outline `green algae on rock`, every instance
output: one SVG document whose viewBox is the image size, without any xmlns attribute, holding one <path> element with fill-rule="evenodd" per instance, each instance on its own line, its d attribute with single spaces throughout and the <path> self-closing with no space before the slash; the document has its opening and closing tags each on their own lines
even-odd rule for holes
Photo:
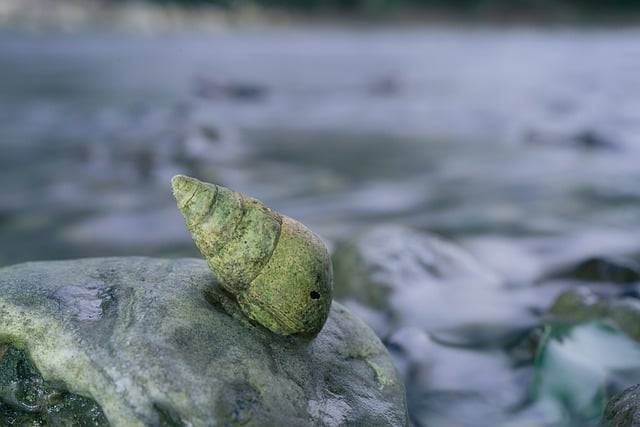
<svg viewBox="0 0 640 427">
<path fill-rule="evenodd" d="M 546 315 L 547 322 L 579 323 L 598 320 L 609 321 L 613 323 L 631 338 L 640 343 L 640 303 L 636 298 L 626 297 L 617 299 L 600 296 L 588 289 L 580 288 L 576 289 L 569 289 L 559 294 Z"/>
<path fill-rule="evenodd" d="M 92 399 L 112 426 L 269 426 L 275 425 L 302 426 L 364 425 L 399 426 L 407 424 L 404 390 L 385 348 L 372 331 L 340 304 L 334 303 L 325 326 L 312 341 L 305 337 L 275 335 L 233 311 L 240 309 L 232 298 L 222 302 L 230 306 L 223 310 L 211 293 L 225 294 L 204 261 L 195 259 L 166 260 L 147 258 L 107 258 L 67 261 L 26 263 L 0 269 L 0 348 L 23 348 L 46 384 L 62 385 L 70 393 Z"/>
<path fill-rule="evenodd" d="M 626 257 L 593 256 L 582 260 L 576 263 L 572 263 L 549 274 L 547 279 L 567 279 L 588 282 L 601 282 L 621 284 L 626 284 L 635 283 L 640 281 L 640 263 L 636 260 Z"/>
<path fill-rule="evenodd" d="M 235 296 L 240 307 L 247 316 L 276 333 L 286 335 L 298 333 L 311 335 L 320 331 L 327 318 L 332 301 L 333 279 L 331 260 L 326 247 L 318 237 L 302 224 L 270 209 L 259 201 L 221 186 L 203 182 L 183 175 L 177 175 L 172 180 L 173 193 L 194 241 L 224 289 Z"/>
</svg>

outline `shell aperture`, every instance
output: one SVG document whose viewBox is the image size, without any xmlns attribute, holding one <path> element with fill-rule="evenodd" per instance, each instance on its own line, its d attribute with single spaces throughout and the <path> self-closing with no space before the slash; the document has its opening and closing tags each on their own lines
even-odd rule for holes
<svg viewBox="0 0 640 427">
<path fill-rule="evenodd" d="M 265 206 L 262 202 L 218 185 L 207 183 L 182 175 L 178 175 L 172 178 L 173 193 L 194 241 L 223 288 L 234 296 L 244 314 L 277 334 L 287 335 L 300 333 L 310 335 L 319 332 L 327 319 L 332 299 L 333 277 L 330 257 L 326 248 L 320 239 L 304 225 Z"/>
</svg>

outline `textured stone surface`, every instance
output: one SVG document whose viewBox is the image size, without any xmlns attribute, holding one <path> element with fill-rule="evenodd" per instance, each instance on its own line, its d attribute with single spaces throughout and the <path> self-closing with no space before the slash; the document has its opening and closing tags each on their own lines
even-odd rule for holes
<svg viewBox="0 0 640 427">
<path fill-rule="evenodd" d="M 220 289 L 204 261 L 193 259 L 169 260 L 142 258 L 107 258 L 54 262 L 27 263 L 0 269 L 0 339 L 15 348 L 23 348 L 45 381 L 63 386 L 68 392 L 94 400 L 113 426 L 160 425 L 301 425 L 406 425 L 407 419 L 403 387 L 382 344 L 369 328 L 338 303 L 334 303 L 326 326 L 313 340 L 275 335 L 241 315 L 235 302 Z"/>
<path fill-rule="evenodd" d="M 640 384 L 630 387 L 612 398 L 607 405 L 604 413 L 602 425 L 605 427 L 640 427 Z"/>
<path fill-rule="evenodd" d="M 90 399 L 71 393 L 55 384 L 44 381 L 24 350 L 8 345 L 0 345 L 0 426 L 11 426 L 107 426 L 108 422 L 98 405 Z"/>
</svg>

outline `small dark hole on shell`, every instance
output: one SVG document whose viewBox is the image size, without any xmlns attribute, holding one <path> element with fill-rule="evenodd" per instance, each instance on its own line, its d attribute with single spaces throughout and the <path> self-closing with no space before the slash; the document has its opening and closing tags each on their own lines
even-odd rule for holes
<svg viewBox="0 0 640 427">
<path fill-rule="evenodd" d="M 318 299 L 320 298 L 320 294 L 316 291 L 311 291 L 310 293 L 310 297 L 313 299 Z"/>
</svg>

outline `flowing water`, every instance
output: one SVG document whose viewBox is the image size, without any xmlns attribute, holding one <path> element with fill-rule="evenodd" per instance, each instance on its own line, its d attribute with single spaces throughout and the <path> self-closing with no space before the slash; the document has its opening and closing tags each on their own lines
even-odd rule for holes
<svg viewBox="0 0 640 427">
<path fill-rule="evenodd" d="M 333 249 L 372 230 L 361 248 L 393 288 L 396 325 L 346 292 L 338 295 L 371 324 L 388 346 L 407 382 L 409 408 L 415 425 L 587 425 L 596 421 L 602 408 L 600 389 L 620 390 L 638 376 L 609 374 L 617 369 L 636 369 L 637 344 L 614 326 L 586 323 L 557 335 L 540 319 L 562 289 L 579 286 L 573 279 L 547 279 L 554 271 L 599 257 L 622 257 L 629 262 L 638 261 L 640 246 L 640 30 L 502 29 L 292 29 L 152 36 L 113 34 L 0 34 L 0 266 L 30 260 L 119 255 L 198 256 L 170 195 L 169 180 L 174 173 L 188 173 L 250 194 L 316 230 Z M 452 274 L 438 272 L 429 232 L 454 241 Z M 631 267 L 631 278 L 623 287 L 606 280 L 595 287 L 609 298 L 636 298 L 637 269 Z M 558 391 L 553 372 L 565 372 L 571 385 Z M 515 356 L 533 335 L 534 356 Z M 607 359 L 606 347 L 620 349 L 614 360 Z"/>
</svg>

